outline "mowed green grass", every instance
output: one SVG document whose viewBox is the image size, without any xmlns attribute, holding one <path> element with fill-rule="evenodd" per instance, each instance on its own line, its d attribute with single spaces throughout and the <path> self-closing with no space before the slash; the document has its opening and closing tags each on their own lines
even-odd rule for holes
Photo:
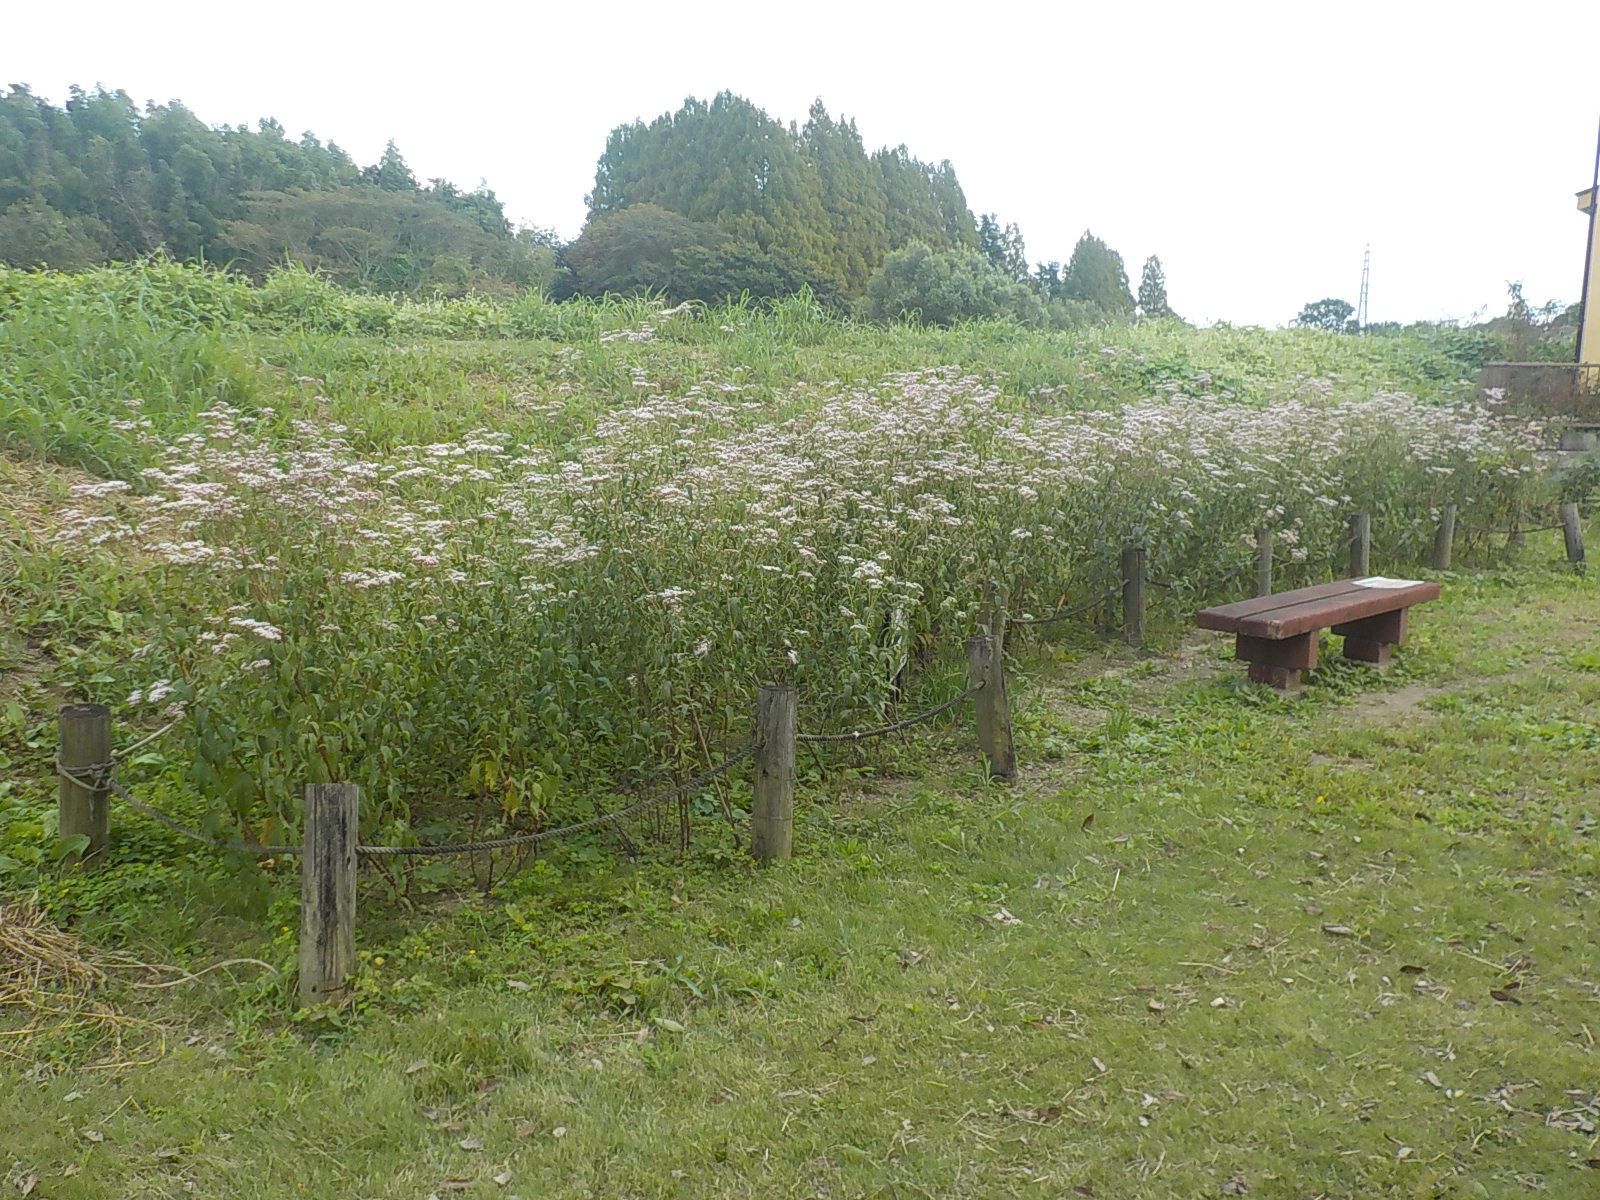
<svg viewBox="0 0 1600 1200">
<path fill-rule="evenodd" d="M 799 858 L 763 871 L 742 863 L 727 832 L 701 831 L 691 856 L 626 864 L 580 847 L 477 898 L 400 913 L 372 880 L 363 893 L 361 1013 L 288 1021 L 283 983 L 227 985 L 220 972 L 183 987 L 118 995 L 129 1017 L 163 1026 L 166 1052 L 155 1058 L 148 1027 L 131 1030 L 121 1058 L 62 1034 L 0 1063 L 1 1168 L 37 1196 L 642 1197 L 1151 1197 L 1592 1196 L 1600 1194 L 1600 942 L 1597 938 L 1596 804 L 1600 797 L 1600 613 L 1592 582 L 1553 564 L 1539 539 L 1517 573 L 1445 577 L 1445 599 L 1415 613 L 1413 640 L 1386 677 L 1334 662 L 1292 703 L 1244 686 L 1224 640 L 1169 629 L 1165 649 L 1147 659 L 1076 636 L 1012 641 L 1012 686 L 1023 778 L 1012 788 L 985 781 L 964 722 L 907 742 L 804 761 Z M 191 966 L 239 952 L 286 960 L 294 882 L 283 877 L 265 914 L 246 917 L 225 897 L 170 898 L 151 929 L 185 928 Z M 148 958 L 162 951 L 125 928 L 119 936 Z"/>
</svg>

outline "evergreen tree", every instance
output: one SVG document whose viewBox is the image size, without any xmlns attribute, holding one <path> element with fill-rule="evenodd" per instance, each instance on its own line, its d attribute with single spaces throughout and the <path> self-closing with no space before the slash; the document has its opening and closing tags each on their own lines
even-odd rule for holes
<svg viewBox="0 0 1600 1200">
<path fill-rule="evenodd" d="M 867 154 L 854 123 L 832 119 L 820 101 L 813 103 L 804 128 L 784 127 L 748 101 L 725 91 L 708 103 L 690 98 L 677 112 L 613 129 L 597 167 L 595 186 L 588 199 L 591 221 L 647 203 L 719 230 L 742 248 L 739 255 L 780 253 L 798 263 L 819 294 L 832 290 L 859 297 L 889 251 L 917 240 L 938 247 L 976 244 L 973 219 L 948 163 L 933 168 L 914 159 L 902 149 Z"/>
<path fill-rule="evenodd" d="M 952 166 L 947 160 L 934 167 L 915 159 L 903 145 L 892 149 L 885 148 L 874 153 L 873 161 L 883 178 L 889 205 L 890 239 L 895 248 L 919 241 L 932 247 L 978 248 L 977 229 Z"/>
<path fill-rule="evenodd" d="M 366 179 L 387 191 L 419 191 L 418 182 L 400 153 L 394 141 L 390 139 L 379 162 L 364 172 Z"/>
<path fill-rule="evenodd" d="M 1053 260 L 1047 263 L 1041 263 L 1036 269 L 1032 278 L 1035 289 L 1047 303 L 1063 296 L 1063 281 L 1060 262 Z"/>
<path fill-rule="evenodd" d="M 981 215 L 978 225 L 978 248 L 997 270 L 1014 281 L 1024 282 L 1030 279 L 1023 239 L 1019 229 L 1013 222 L 1001 227 L 996 215 L 991 213 Z"/>
<path fill-rule="evenodd" d="M 1167 299 L 1165 276 L 1159 257 L 1152 255 L 1143 266 L 1138 293 L 1138 309 L 1141 316 L 1148 319 L 1159 319 L 1174 316 Z"/>
<path fill-rule="evenodd" d="M 1129 283 L 1121 256 L 1107 246 L 1105 242 L 1087 231 L 1080 237 L 1065 271 L 1062 292 L 1065 299 L 1094 305 L 1107 315 L 1113 317 L 1131 315 L 1135 301 L 1129 290 Z"/>
<path fill-rule="evenodd" d="M 820 185 L 823 210 L 831 217 L 825 251 L 833 275 L 847 291 L 858 295 L 891 247 L 887 192 L 883 176 L 875 169 L 853 123 L 832 121 L 819 98 L 811 107 L 802 135 L 802 146 Z"/>
<path fill-rule="evenodd" d="M 985 213 L 979 216 L 977 230 L 979 251 L 991 264 L 999 268 L 1003 260 L 1002 232 L 995 214 Z"/>
</svg>

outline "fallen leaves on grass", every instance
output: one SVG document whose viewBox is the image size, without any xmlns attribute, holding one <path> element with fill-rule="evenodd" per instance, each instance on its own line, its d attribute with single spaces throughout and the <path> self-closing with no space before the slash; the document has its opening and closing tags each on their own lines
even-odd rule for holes
<svg viewBox="0 0 1600 1200">
<path fill-rule="evenodd" d="M 1545 1123 L 1548 1127 L 1560 1128 L 1587 1136 L 1595 1134 L 1600 1123 L 1600 1094 L 1589 1093 L 1579 1090 L 1567 1090 L 1563 1095 L 1572 1107 L 1556 1107 L 1546 1114 Z"/>
</svg>

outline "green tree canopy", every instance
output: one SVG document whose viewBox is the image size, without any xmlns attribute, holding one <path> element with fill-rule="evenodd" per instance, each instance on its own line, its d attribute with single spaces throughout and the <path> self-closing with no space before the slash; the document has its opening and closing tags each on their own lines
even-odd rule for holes
<svg viewBox="0 0 1600 1200">
<path fill-rule="evenodd" d="M 1042 324 L 1046 318 L 1043 306 L 1030 287 L 1007 277 L 979 251 L 964 249 L 935 250 L 920 242 L 892 252 L 869 283 L 866 310 L 871 318 L 884 321 L 907 319 L 944 326 L 963 320 L 1009 316 L 1028 324 Z"/>
<path fill-rule="evenodd" d="M 1339 332 L 1354 332 L 1354 326 L 1352 319 L 1355 310 L 1353 305 L 1341 299 L 1326 298 L 1305 305 L 1292 324 L 1300 327 L 1321 329 Z"/>
<path fill-rule="evenodd" d="M 715 228 L 742 246 L 745 257 L 757 251 L 795 262 L 819 288 L 859 297 L 890 250 L 917 239 L 940 248 L 974 243 L 973 219 L 948 162 L 933 168 L 910 157 L 902 148 L 868 155 L 854 123 L 832 118 L 820 101 L 813 104 L 804 128 L 785 127 L 745 99 L 725 91 L 708 102 L 690 98 L 678 111 L 613 129 L 597 167 L 595 187 L 587 198 L 591 222 L 645 203 Z"/>
<path fill-rule="evenodd" d="M 1062 294 L 1065 299 L 1094 305 L 1110 316 L 1124 316 L 1132 314 L 1134 303 L 1122 257 L 1090 232 L 1086 230 L 1077 243 L 1063 276 Z"/>
<path fill-rule="evenodd" d="M 295 190 L 255 193 L 243 199 L 240 219 L 225 223 L 224 240 L 235 249 L 235 265 L 258 277 L 286 262 L 297 262 L 351 288 L 375 291 L 456 295 L 544 286 L 555 269 L 555 251 L 484 231 L 468 213 L 454 211 L 422 192 L 388 191 L 358 185 L 318 191 Z"/>
<path fill-rule="evenodd" d="M 830 280 L 808 276 L 805 265 L 782 249 L 763 250 L 752 243 L 728 240 L 713 246 L 689 245 L 674 251 L 672 278 L 666 286 L 667 295 L 676 300 L 695 299 L 713 303 L 743 297 L 754 299 L 774 299 L 808 290 L 816 301 L 826 304 L 836 303 L 839 298 Z"/>
<path fill-rule="evenodd" d="M 565 263 L 573 271 L 575 287 L 585 295 L 630 294 L 646 291 L 672 293 L 678 253 L 709 252 L 730 240 L 713 225 L 691 219 L 651 203 L 641 203 L 591 219 L 578 239 L 565 249 Z"/>
<path fill-rule="evenodd" d="M 234 263 L 259 274 L 291 258 L 354 286 L 398 290 L 520 287 L 552 269 L 554 253 L 520 246 L 497 198 L 486 186 L 466 193 L 439 179 L 422 189 L 392 141 L 378 163 L 361 171 L 343 150 L 308 133 L 292 141 L 278 122 L 265 118 L 254 127 L 208 127 L 179 102 L 138 108 L 123 91 L 73 89 L 60 109 L 19 85 L 0 95 L 0 263 L 71 270 L 113 259 L 132 259 L 159 251 L 177 258 Z"/>
</svg>

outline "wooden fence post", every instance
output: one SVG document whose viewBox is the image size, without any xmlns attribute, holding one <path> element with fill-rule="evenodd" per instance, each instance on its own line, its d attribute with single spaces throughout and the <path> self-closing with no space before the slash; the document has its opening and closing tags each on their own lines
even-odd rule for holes
<svg viewBox="0 0 1600 1200">
<path fill-rule="evenodd" d="M 754 859 L 765 861 L 789 858 L 792 853 L 796 739 L 796 688 L 788 685 L 764 685 L 759 688 L 758 698 L 751 850 Z"/>
<path fill-rule="evenodd" d="M 1127 642 L 1133 647 L 1142 648 L 1145 642 L 1146 593 L 1147 577 L 1147 552 L 1143 546 L 1125 545 L 1122 550 L 1120 564 L 1122 583 L 1122 607 L 1124 631 Z"/>
<path fill-rule="evenodd" d="M 1559 510 L 1568 562 L 1578 565 L 1584 564 L 1585 560 L 1581 520 L 1577 504 L 1572 502 L 1561 503 Z"/>
<path fill-rule="evenodd" d="M 106 789 L 95 789 L 63 774 L 59 781 L 58 822 L 60 836 L 64 838 L 87 834 L 88 843 L 82 852 L 74 852 L 64 857 L 63 864 L 70 866 L 103 855 L 110 841 L 109 795 Z M 111 729 L 109 708 L 98 704 L 73 704 L 64 706 L 58 712 L 59 757 L 61 766 L 67 769 L 82 769 L 109 763 L 111 759 Z"/>
<path fill-rule="evenodd" d="M 1257 564 L 1255 593 L 1257 597 L 1271 595 L 1273 591 L 1273 532 L 1270 527 L 1262 526 L 1256 531 L 1257 553 Z"/>
<path fill-rule="evenodd" d="M 355 962 L 354 936 L 359 818 L 359 788 L 344 782 L 306 785 L 301 859 L 302 879 L 298 993 L 301 1006 L 343 1002 Z"/>
<path fill-rule="evenodd" d="M 1457 503 L 1448 501 L 1443 507 L 1435 535 L 1431 563 L 1432 568 L 1436 570 L 1449 570 L 1451 566 L 1454 535 L 1457 511 Z"/>
<path fill-rule="evenodd" d="M 969 671 L 969 687 L 980 687 L 974 697 L 979 744 L 986 757 L 991 776 L 1008 781 L 1015 780 L 1017 767 L 1010 716 L 1005 691 L 1002 650 L 999 639 L 992 634 L 969 637 L 966 643 Z"/>
<path fill-rule="evenodd" d="M 1370 514 L 1364 510 L 1352 514 L 1350 518 L 1350 578 L 1367 578 L 1370 574 L 1370 551 L 1371 545 Z"/>
</svg>

